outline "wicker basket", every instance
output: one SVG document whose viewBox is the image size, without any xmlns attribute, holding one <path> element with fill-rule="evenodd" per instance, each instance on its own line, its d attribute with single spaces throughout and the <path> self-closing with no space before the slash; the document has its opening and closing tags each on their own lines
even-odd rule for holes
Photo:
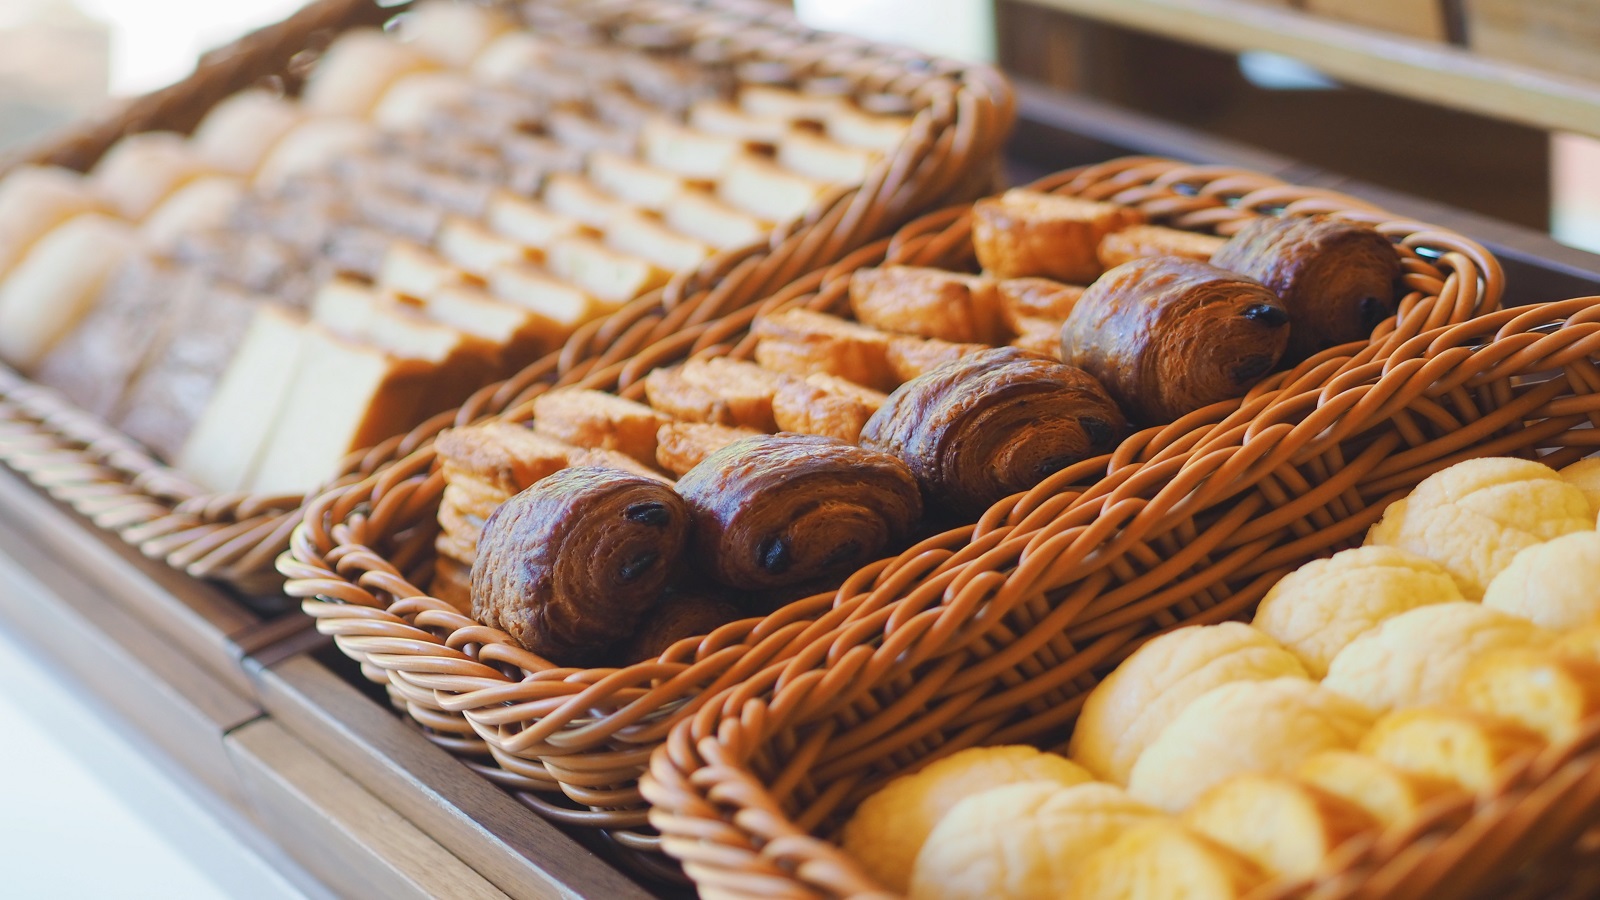
<svg viewBox="0 0 1600 900">
<path fill-rule="evenodd" d="M 731 624 L 700 640 L 683 640 L 655 661 L 617 669 L 550 669 L 495 630 L 481 625 L 415 586 L 426 582 L 443 485 L 428 445 L 361 482 L 316 499 L 281 563 L 291 595 L 306 598 L 302 606 L 373 679 L 387 682 L 391 695 L 433 738 L 546 814 L 568 823 L 623 829 L 617 837 L 632 847 L 655 848 L 656 837 L 633 832 L 647 823 L 636 781 L 653 750 L 677 722 L 705 712 L 706 699 L 735 684 L 763 691 L 783 660 L 820 650 L 816 641 L 851 611 L 828 593 L 792 603 L 770 616 Z M 1166 160 L 1133 158 L 1062 173 L 1036 187 L 1136 205 L 1154 219 L 1178 226 L 1229 232 L 1262 213 L 1286 209 L 1291 214 L 1332 211 L 1373 223 L 1403 243 L 1410 289 L 1398 320 L 1381 325 L 1379 342 L 1363 351 L 1369 357 L 1432 324 L 1463 321 L 1497 306 L 1501 288 L 1498 262 L 1469 240 L 1387 216 L 1355 200 L 1232 169 L 1194 167 Z M 825 309 L 841 302 L 850 272 L 883 261 L 961 269 L 972 264 L 969 207 L 957 207 L 914 221 L 888 242 L 864 248 L 833 267 L 806 277 L 764 303 L 713 323 L 686 323 L 682 333 L 633 356 L 613 354 L 570 382 L 635 394 L 649 368 L 695 353 L 747 353 L 742 330 L 759 311 L 800 304 Z M 969 528 L 922 543 L 897 559 L 868 566 L 848 579 L 841 596 L 912 590 L 937 598 L 952 565 L 996 544 L 995 516 L 1025 509 L 1015 499 L 989 511 L 974 549 L 954 552 L 974 532 Z M 544 385 L 509 384 L 491 398 L 481 397 L 460 419 L 504 409 L 508 420 L 528 419 L 531 399 Z M 1189 447 L 1241 403 L 1233 400 L 1187 418 L 1159 433 Z M 1322 386 L 1329 370 L 1313 362 L 1272 379 Z M 1066 481 L 1056 478 L 1021 502 L 1056 507 L 1044 499 Z M 1118 452 L 1126 456 L 1156 447 L 1147 432 Z M 1081 464 L 1068 472 L 1087 478 L 1094 466 Z M 1235 419 L 1260 408 L 1253 401 Z"/>
<path fill-rule="evenodd" d="M 755 682 L 781 684 L 773 696 L 742 688 L 726 693 L 679 727 L 655 758 L 644 788 L 668 852 L 682 860 L 704 896 L 837 896 L 885 893 L 827 838 L 852 807 L 887 778 L 968 746 L 1019 742 L 1058 747 L 1093 681 L 1155 632 L 1179 623 L 1208 623 L 1248 614 L 1278 578 L 1309 560 L 1359 542 L 1366 528 L 1425 477 L 1465 458 L 1499 455 L 1536 457 L 1560 467 L 1600 446 L 1600 297 L 1502 311 L 1389 343 L 1385 359 L 1368 354 L 1310 364 L 1278 389 L 1262 392 L 1197 442 L 1146 432 L 1095 487 L 1076 493 L 1045 488 L 999 506 L 969 540 L 983 552 L 958 569 L 944 569 L 937 590 L 887 590 L 845 597 L 849 620 L 811 643 L 790 665 Z M 1591 828 L 1600 822 L 1600 716 L 1569 743 L 1506 764 L 1495 789 L 1340 853 L 1318 880 L 1270 886 L 1262 896 L 1336 898 L 1593 896 L 1600 874 Z"/>
<path fill-rule="evenodd" d="M 867 175 L 863 184 L 813 208 L 805 220 L 777 230 L 766 244 L 719 254 L 621 312 L 579 331 L 561 350 L 534 367 L 523 381 L 576 374 L 632 355 L 691 324 L 709 321 L 765 296 L 812 269 L 825 265 L 929 209 L 988 192 L 996 179 L 998 152 L 1014 117 L 1009 87 L 994 70 L 804 28 L 779 5 L 737 0 L 626 0 L 586 6 L 566 0 L 529 0 L 522 9 L 554 4 L 580 9 L 604 23 L 672 21 L 673 27 L 732 40 L 736 59 L 780 61 L 802 76 L 842 77 L 861 93 L 902 95 L 918 116 L 910 137 Z M 197 577 L 220 580 L 248 592 L 275 591 L 281 584 L 272 560 L 285 549 L 306 497 L 208 493 L 113 429 L 0 366 L 0 460 L 150 556 Z M 405 5 L 378 6 L 373 0 L 322 0 L 283 23 L 248 36 L 225 50 L 209 54 L 191 78 L 130 105 L 116 115 L 12 161 L 52 161 L 86 169 L 124 133 L 153 129 L 189 130 L 212 105 L 238 89 L 264 82 L 295 90 L 309 60 L 343 28 L 384 21 Z M 400 437 L 346 460 L 343 483 L 358 480 L 409 443 Z"/>
</svg>

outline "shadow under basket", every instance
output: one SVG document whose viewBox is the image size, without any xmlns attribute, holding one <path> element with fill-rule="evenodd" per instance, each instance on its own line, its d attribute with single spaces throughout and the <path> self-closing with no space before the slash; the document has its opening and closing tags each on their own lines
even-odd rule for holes
<svg viewBox="0 0 1600 900">
<path fill-rule="evenodd" d="M 1076 495 L 1065 486 L 1088 483 L 1148 455 L 1171 456 L 1235 433 L 1265 408 L 1261 399 L 1285 384 L 1343 403 L 1344 383 L 1332 379 L 1343 351 L 1379 368 L 1390 352 L 1429 327 L 1465 321 L 1498 307 L 1501 273 L 1495 259 L 1469 239 L 1385 214 L 1361 201 L 1239 170 L 1190 166 L 1165 159 L 1130 158 L 1059 173 L 1034 188 L 1130 205 L 1168 226 L 1229 234 L 1260 215 L 1333 213 L 1372 224 L 1389 237 L 1404 260 L 1405 289 L 1399 315 L 1380 325 L 1371 341 L 1329 350 L 1292 371 L 1270 376 L 1247 400 L 1227 401 L 1126 440 L 1113 458 L 1099 458 L 1063 471 L 1036 489 L 993 506 L 979 521 L 929 539 L 895 557 L 859 569 L 838 589 L 673 645 L 657 659 L 620 668 L 555 668 L 427 592 L 444 481 L 430 443 L 359 482 L 314 500 L 279 565 L 306 612 L 434 739 L 531 806 L 564 823 L 609 829 L 624 847 L 659 850 L 637 782 L 653 752 L 681 722 L 714 728 L 717 694 L 729 689 L 759 697 L 776 684 L 785 665 L 808 666 L 827 654 L 827 637 L 841 626 L 862 637 L 882 624 L 856 614 L 866 602 L 876 611 L 889 596 L 911 595 L 927 606 L 969 578 L 984 586 L 1000 579 L 1000 566 L 964 565 L 1015 545 L 1005 535 L 1045 525 Z M 679 334 L 641 353 L 598 362 L 568 383 L 637 396 L 648 370 L 693 354 L 747 356 L 752 346 L 744 330 L 757 313 L 799 306 L 838 311 L 852 271 L 886 262 L 964 270 L 973 265 L 970 206 L 925 215 L 882 244 L 864 248 L 830 269 L 805 277 L 763 303 L 717 322 L 685 325 Z M 463 412 L 458 422 L 497 412 L 507 421 L 526 422 L 541 384 L 509 384 L 494 398 Z M 962 695 L 987 687 L 1013 686 L 1043 664 L 1026 663 L 1016 672 L 994 662 L 966 670 L 954 661 L 945 678 L 959 674 Z M 1007 651 L 1007 660 L 1042 652 L 1047 661 L 1071 654 L 1065 639 L 1040 632 Z M 970 622 L 949 618 L 924 640 L 978 639 L 991 617 Z M 1175 564 L 1181 568 L 1210 549 L 1198 543 Z M 1015 640 L 1008 621 L 985 645 Z M 1030 598 L 1027 608 L 1045 617 L 1043 598 Z M 1094 535 L 1109 534 L 1117 520 L 1109 516 Z M 911 633 L 896 631 L 894 646 L 902 648 Z M 1048 694 L 1058 686 L 1040 681 L 1038 691 Z M 887 665 L 897 651 L 889 648 L 878 665 Z M 1122 623 L 1124 643 L 1136 630 Z"/>
<path fill-rule="evenodd" d="M 937 588 L 842 592 L 843 621 L 790 661 L 721 696 L 675 728 L 643 784 L 667 852 L 680 860 L 704 897 L 888 895 L 833 841 L 854 806 L 891 778 L 967 747 L 1019 743 L 1060 748 L 1089 689 L 1142 642 L 1173 627 L 1247 617 L 1277 579 L 1308 561 L 1357 544 L 1384 510 L 1429 475 L 1470 457 L 1521 456 L 1562 467 L 1600 447 L 1600 298 L 1594 297 L 1507 310 L 1385 342 L 1380 352 L 1329 351 L 1252 396 L 1199 437 L 1147 432 L 1107 463 L 1106 477 L 1085 490 L 1049 485 L 996 506 L 965 543 L 963 564 L 941 569 Z M 1507 762 L 1491 790 L 1437 807 L 1413 823 L 1341 847 L 1316 878 L 1260 888 L 1252 897 L 1589 897 L 1600 883 L 1600 847 L 1590 829 L 1600 821 L 1600 719 L 1598 715 L 1572 740 Z M 902 559 L 879 576 L 882 585 L 912 561 Z"/>
<path fill-rule="evenodd" d="M 582 375 L 588 368 L 631 356 L 693 324 L 711 321 L 767 296 L 805 273 L 830 263 L 932 208 L 977 197 L 994 188 L 998 154 L 1015 117 L 1010 88 L 996 70 L 803 27 L 785 8 L 756 0 L 626 0 L 588 5 L 567 0 L 530 0 L 513 6 L 529 16 L 545 6 L 588 17 L 622 52 L 648 52 L 626 43 L 630 25 L 661 24 L 690 40 L 719 40 L 734 62 L 780 63 L 797 77 L 843 80 L 857 93 L 903 97 L 915 115 L 911 132 L 898 148 L 873 165 L 860 186 L 831 191 L 795 223 L 778 227 L 761 243 L 717 254 L 618 312 L 584 326 L 560 349 L 522 374 L 523 383 Z M 246 593 L 275 593 L 283 583 L 272 563 L 283 550 L 309 496 L 209 492 L 104 422 L 0 365 L 0 461 L 144 553 L 196 577 L 221 581 Z M 410 6 L 369 0 L 320 0 L 279 24 L 261 30 L 205 57 L 189 78 L 2 163 L 49 162 L 87 171 L 122 135 L 151 130 L 190 131 L 211 107 L 238 90 L 261 86 L 294 94 L 310 61 L 346 28 L 381 24 Z M 336 484 L 355 483 L 451 422 L 448 413 L 415 431 L 348 456 Z"/>
</svg>

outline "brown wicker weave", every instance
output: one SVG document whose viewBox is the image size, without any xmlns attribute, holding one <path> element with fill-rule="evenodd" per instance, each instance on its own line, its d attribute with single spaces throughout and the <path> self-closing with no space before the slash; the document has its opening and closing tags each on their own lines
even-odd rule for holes
<svg viewBox="0 0 1600 900">
<path fill-rule="evenodd" d="M 535 807 L 565 822 L 632 830 L 647 823 L 636 782 L 652 750 L 677 722 L 704 712 L 707 699 L 726 687 L 744 684 L 757 693 L 770 686 L 775 664 L 800 654 L 798 666 L 823 650 L 817 641 L 860 601 L 835 609 L 831 593 L 804 599 L 767 617 L 726 625 L 705 639 L 681 641 L 656 661 L 615 669 L 551 669 L 498 631 L 481 625 L 416 586 L 427 583 L 443 482 L 428 445 L 359 483 L 315 500 L 279 567 L 290 579 L 286 588 L 372 679 L 387 682 L 392 696 L 439 743 L 479 765 L 481 771 Z M 1292 214 L 1332 211 L 1371 222 L 1401 241 L 1411 289 L 1399 318 L 1380 327 L 1384 347 L 1435 322 L 1462 321 L 1496 306 L 1502 289 L 1498 263 L 1473 242 L 1414 223 L 1398 221 L 1355 200 L 1238 170 L 1189 166 L 1167 160 L 1133 158 L 1062 173 L 1037 187 L 1134 204 L 1155 219 L 1179 226 L 1232 231 L 1254 216 L 1285 208 Z M 695 352 L 745 354 L 742 330 L 759 311 L 800 303 L 823 309 L 841 301 L 851 271 L 884 261 L 959 269 L 973 262 L 967 206 L 919 218 L 885 243 L 861 249 L 830 269 L 807 276 L 761 305 L 713 322 L 694 323 L 641 353 L 608 355 L 563 380 L 635 393 L 648 369 Z M 852 575 L 841 592 L 848 599 L 879 585 L 878 594 L 908 591 L 935 600 L 948 582 L 947 569 L 996 543 L 995 521 L 1038 505 L 1051 516 L 1058 503 L 1045 499 L 1067 482 L 1057 477 L 1022 500 L 1003 503 L 986 516 L 975 548 L 952 555 L 973 532 L 970 528 L 936 538 Z M 457 421 L 502 409 L 511 421 L 529 418 L 531 400 L 544 386 L 517 383 L 474 399 Z M 1160 432 L 1168 440 L 1190 446 L 1237 406 L 1236 401 L 1196 414 Z M 1321 387 L 1329 369 L 1312 361 L 1287 377 Z M 1138 454 L 1157 445 L 1148 431 L 1118 453 Z M 627 831 L 618 834 L 629 846 L 653 848 L 657 839 Z M 993 667 L 964 675 L 970 685 L 988 685 Z M 541 793 L 565 794 L 568 802 L 550 802 Z M 1087 477 L 1093 466 L 1077 466 L 1070 473 Z"/>
<path fill-rule="evenodd" d="M 1435 471 L 1473 456 L 1520 455 L 1562 467 L 1600 446 L 1600 296 L 1502 311 L 1387 345 L 1387 360 L 1369 353 L 1311 363 L 1280 389 L 1265 391 L 1197 442 L 1147 432 L 1140 446 L 1111 462 L 1108 477 L 1081 493 L 1042 489 L 996 508 L 972 537 L 965 566 L 941 568 L 936 590 L 880 589 L 876 595 L 845 594 L 848 621 L 758 683 L 783 682 L 773 697 L 742 687 L 703 707 L 654 758 L 644 788 L 668 852 L 681 859 L 705 897 L 882 895 L 883 890 L 825 838 L 853 805 L 891 776 L 968 746 L 1017 742 L 1058 745 L 1091 683 L 1152 633 L 1173 624 L 1216 621 L 1248 614 L 1276 579 L 1307 561 L 1353 544 L 1388 505 Z M 1262 896 L 1336 898 L 1592 896 L 1600 877 L 1594 826 L 1600 823 L 1600 716 L 1569 743 L 1508 763 L 1493 790 L 1369 843 L 1345 848 L 1315 882 L 1273 885 Z"/>
<path fill-rule="evenodd" d="M 560 350 L 518 379 L 522 385 L 557 376 L 572 379 L 630 357 L 691 325 L 710 321 L 764 297 L 817 266 L 823 266 L 931 208 L 980 195 L 993 187 L 999 150 L 1015 114 L 1009 87 L 994 70 L 803 28 L 787 10 L 773 4 L 735 0 L 638 0 L 585 4 L 564 0 L 528 0 L 522 10 L 555 4 L 595 16 L 601 24 L 669 22 L 689 34 L 724 37 L 735 59 L 777 61 L 804 77 L 843 77 L 861 94 L 904 96 L 918 115 L 912 134 L 897 151 L 873 168 L 862 185 L 814 208 L 805 221 L 775 231 L 769 244 L 721 254 L 615 315 L 582 329 Z M 0 460 L 144 552 L 198 577 L 221 580 L 248 592 L 276 591 L 282 581 L 272 567 L 299 518 L 306 497 L 208 493 L 106 425 L 0 366 Z M 187 130 L 217 101 L 243 87 L 271 78 L 292 89 L 307 57 L 298 54 L 325 46 L 340 28 L 381 21 L 400 10 L 394 3 L 381 10 L 372 0 L 322 0 L 284 23 L 248 36 L 233 46 L 209 55 L 192 77 L 27 157 L 87 168 L 123 133 L 160 128 Z M 398 438 L 346 460 L 344 484 L 370 474 L 374 465 L 414 446 L 415 438 Z"/>
</svg>

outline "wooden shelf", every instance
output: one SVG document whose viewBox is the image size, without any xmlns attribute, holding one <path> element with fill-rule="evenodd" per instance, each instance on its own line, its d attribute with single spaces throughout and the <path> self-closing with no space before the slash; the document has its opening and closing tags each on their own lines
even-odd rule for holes
<svg viewBox="0 0 1600 900">
<path fill-rule="evenodd" d="M 1229 52 L 1268 51 L 1296 58 L 1335 78 L 1362 87 L 1541 128 L 1600 136 L 1600 84 L 1489 59 L 1464 49 L 1335 22 L 1309 14 L 1238 0 L 1025 0 L 1031 4 L 1114 25 Z"/>
</svg>

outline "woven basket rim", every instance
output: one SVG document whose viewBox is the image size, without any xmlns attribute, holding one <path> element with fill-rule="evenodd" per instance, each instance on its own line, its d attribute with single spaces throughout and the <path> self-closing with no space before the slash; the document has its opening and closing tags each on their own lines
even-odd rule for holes
<svg viewBox="0 0 1600 900">
<path fill-rule="evenodd" d="M 488 386 L 461 408 L 466 411 L 493 401 L 498 390 L 519 390 L 542 379 L 608 364 L 678 323 L 727 314 L 932 206 L 977 193 L 1012 123 L 1015 108 L 1009 85 L 994 68 L 808 29 L 779 7 L 731 0 L 623 0 L 608 7 L 633 21 L 687 12 L 725 17 L 787 39 L 766 57 L 788 62 L 801 71 L 844 73 L 862 89 L 901 94 L 911 99 L 919 117 L 911 137 L 874 167 L 860 187 L 835 191 L 798 222 L 777 228 L 764 243 L 718 254 L 694 271 L 681 272 L 665 287 L 583 327 L 560 349 L 507 383 Z M 282 583 L 273 566 L 307 502 L 325 488 L 302 495 L 208 492 L 102 421 L 4 366 L 0 370 L 0 460 L 144 553 L 196 577 L 222 581 L 247 592 L 273 591 Z M 322 0 L 281 24 L 259 31 L 208 57 L 215 63 L 165 91 L 198 93 L 217 64 L 230 63 L 232 73 L 260 53 L 283 55 L 284 42 L 328 33 L 331 21 L 351 19 L 353 9 L 376 9 L 370 0 Z M 332 485 L 348 484 L 410 449 L 449 421 L 449 414 L 350 456 Z M 118 134 L 163 126 L 148 104 L 135 103 L 98 131 Z"/>
<path fill-rule="evenodd" d="M 702 716 L 709 696 L 725 686 L 759 692 L 782 681 L 784 660 L 796 664 L 852 612 L 827 593 L 798 601 L 771 615 L 725 626 L 703 640 L 681 642 L 657 660 L 615 669 L 555 668 L 417 587 L 401 573 L 419 558 L 389 559 L 379 547 L 428 515 L 443 486 L 428 443 L 357 484 L 329 492 L 313 502 L 280 564 L 289 592 L 346 653 L 370 666 L 370 675 L 398 684 L 408 710 L 440 727 L 437 710 L 466 715 L 469 725 L 457 734 L 502 763 L 539 759 L 548 770 L 580 761 L 603 768 L 611 754 L 620 773 L 630 766 L 622 749 L 660 741 L 673 721 Z M 1063 172 L 1035 184 L 1041 188 L 1083 192 L 1164 211 L 1167 222 L 1231 230 L 1266 208 L 1304 214 L 1339 211 L 1403 236 L 1411 282 L 1448 297 L 1448 302 L 1414 297 L 1403 307 L 1404 329 L 1391 320 L 1363 352 L 1370 356 L 1409 338 L 1438 315 L 1454 322 L 1497 305 L 1502 281 L 1497 260 L 1472 241 L 1422 224 L 1387 217 L 1365 203 L 1233 168 L 1198 166 L 1148 157 L 1131 157 Z M 759 312 L 817 301 L 829 287 L 838 292 L 854 269 L 890 254 L 895 262 L 923 263 L 970 247 L 970 203 L 927 214 L 879 244 L 868 246 L 700 333 L 675 359 L 696 351 L 721 355 L 737 348 L 739 334 Z M 938 584 L 957 557 L 938 543 L 954 534 L 993 531 L 992 520 L 1073 482 L 1059 478 L 995 506 L 976 524 L 941 535 L 853 574 L 836 596 L 853 596 L 882 583 L 906 590 Z M 1139 433 L 1117 455 L 1167 446 L 1179 435 L 1203 436 L 1228 420 L 1228 412 L 1252 409 L 1248 400 L 1220 404 L 1168 427 Z M 1326 377 L 1326 352 L 1267 384 Z M 608 369 L 602 386 L 637 385 L 645 373 L 624 366 Z M 1104 458 L 1074 467 L 1063 477 L 1081 477 L 1109 462 Z M 507 401 L 505 418 L 527 418 L 529 402 Z M 1412 250 L 1434 246 L 1449 276 Z"/>
<path fill-rule="evenodd" d="M 1363 526 L 1423 477 L 1465 458 L 1552 449 L 1543 459 L 1559 467 L 1600 446 L 1582 434 L 1600 413 L 1600 395 L 1580 405 L 1555 390 L 1576 381 L 1589 388 L 1600 348 L 1600 296 L 1497 311 L 1477 319 L 1434 328 L 1404 342 L 1387 361 L 1345 366 L 1349 382 L 1337 396 L 1290 385 L 1255 421 L 1250 435 L 1235 434 L 1224 449 L 1196 449 L 1178 470 L 1154 460 L 1129 461 L 1062 512 L 1108 510 L 1140 497 L 1174 528 L 1186 514 L 1161 500 L 1173 494 L 1197 496 L 1220 481 L 1237 497 L 1241 485 L 1262 484 L 1296 463 L 1288 460 L 1262 472 L 1251 469 L 1250 459 L 1268 459 L 1274 446 L 1293 443 L 1274 427 L 1294 421 L 1320 433 L 1329 428 L 1316 414 L 1326 408 L 1358 420 L 1337 429 L 1347 441 L 1384 425 L 1400 409 L 1425 408 L 1424 400 L 1462 388 L 1482 393 L 1485 416 L 1467 425 L 1468 441 L 1437 439 L 1439 454 L 1408 460 L 1375 451 L 1351 462 L 1377 475 L 1378 500 L 1358 517 Z M 829 653 L 789 665 L 782 686 L 768 694 L 730 689 L 678 727 L 654 756 L 643 786 L 666 851 L 683 860 L 705 896 L 727 896 L 746 885 L 752 894 L 889 895 L 839 849 L 813 832 L 821 823 L 812 811 L 796 820 L 755 770 L 751 760 L 787 761 L 777 780 L 789 790 L 797 773 L 816 767 L 854 772 L 861 764 L 823 751 L 838 732 L 836 714 L 863 683 L 889 684 L 895 677 L 867 660 L 873 645 L 932 664 L 932 653 L 919 654 L 882 623 L 891 620 L 904 630 L 917 615 L 960 616 L 957 596 L 939 612 L 887 608 L 877 630 L 841 627 L 817 640 Z M 1412 823 L 1340 850 L 1318 879 L 1269 885 L 1250 897 L 1378 897 L 1491 895 L 1537 852 L 1587 854 L 1574 844 L 1600 813 L 1600 718 L 1597 713 L 1572 738 L 1507 762 L 1489 790 L 1443 802 Z M 1125 552 L 1112 546 L 1096 564 L 1092 550 L 1029 591 L 1086 583 Z M 970 740 L 963 733 L 898 769 L 906 772 L 968 745 L 1009 743 L 1004 730 Z M 1084 546 L 1107 546 L 1109 537 L 1079 527 L 1072 543 L 1056 547 L 1063 558 Z M 1267 585 L 1250 587 L 1251 604 L 1291 565 L 1266 564 Z M 974 644 L 945 644 L 939 657 L 952 662 Z M 1114 657 L 1097 645 L 1080 649 L 1102 666 Z M 1294 456 L 1302 464 L 1319 452 L 1305 441 Z M 1237 533 L 1250 529 L 1250 518 L 1240 516 L 1225 524 Z M 1163 629 L 1207 620 L 1202 616 L 1161 623 Z M 1513 378 L 1524 380 L 1521 391 L 1496 392 Z M 1306 396 L 1322 404 L 1308 409 Z"/>
</svg>

